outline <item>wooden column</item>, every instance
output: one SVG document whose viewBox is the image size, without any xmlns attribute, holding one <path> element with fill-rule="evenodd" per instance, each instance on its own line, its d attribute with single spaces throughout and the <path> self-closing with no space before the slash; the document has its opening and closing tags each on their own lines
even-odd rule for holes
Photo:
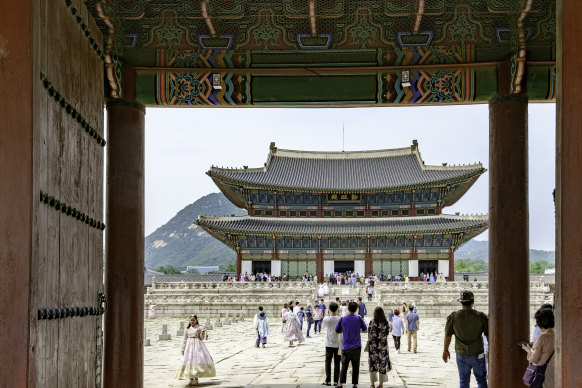
<svg viewBox="0 0 582 388">
<path fill-rule="evenodd" d="M 242 267 L 242 255 L 240 251 L 240 249 L 237 253 L 236 260 L 236 274 L 237 276 L 241 275 Z"/>
<path fill-rule="evenodd" d="M 523 385 L 522 378 L 524 371 L 528 364 L 524 352 L 516 343 L 529 338 L 529 264 L 528 219 L 528 168 L 527 97 L 520 95 L 497 96 L 489 104 L 490 122 L 489 242 L 489 382 L 492 387 L 517 387 Z"/>
<path fill-rule="evenodd" d="M 38 192 L 33 193 L 33 80 L 37 80 L 39 74 L 33 74 L 32 46 L 33 42 L 32 1 L 8 0 L 2 3 L 0 14 L 0 84 L 2 88 L 0 95 L 0 115 L 2 123 L 0 127 L 0 238 L 0 325 L 2 332 L 0 339 L 0 385 L 7 387 L 28 387 L 28 376 L 29 361 L 34 366 L 34 359 L 29 360 L 29 340 L 31 280 L 30 276 L 32 255 L 33 205 L 39 206 Z"/>
<path fill-rule="evenodd" d="M 365 257 L 365 272 L 364 276 L 367 276 L 371 274 L 373 270 L 372 260 L 372 256 L 370 250 L 370 238 L 368 235 L 367 240 L 367 247 Z"/>
<path fill-rule="evenodd" d="M 451 248 L 449 252 L 449 281 L 454 281 L 454 250 Z"/>
<path fill-rule="evenodd" d="M 582 60 L 579 41 L 582 34 L 582 3 L 574 0 L 557 0 L 557 88 L 556 191 L 555 195 L 556 215 L 556 312 L 555 387 L 582 387 L 582 375 L 580 371 L 582 346 L 580 319 L 582 315 L 582 274 L 580 265 L 582 260 L 582 203 L 579 198 L 582 187 L 580 176 L 582 169 L 582 105 L 580 64 Z"/>
<path fill-rule="evenodd" d="M 106 282 L 106 291 L 109 307 L 105 315 L 104 388 L 129 387 L 143 387 L 143 346 L 144 300 L 143 290 L 144 278 L 144 138 L 145 110 L 140 103 L 120 100 L 110 100 L 107 105 L 108 133 L 107 185 Z"/>
</svg>

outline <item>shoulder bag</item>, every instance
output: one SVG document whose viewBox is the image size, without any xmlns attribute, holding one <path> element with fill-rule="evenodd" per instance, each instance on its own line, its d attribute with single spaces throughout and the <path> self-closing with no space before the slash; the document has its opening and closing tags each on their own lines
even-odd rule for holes
<svg viewBox="0 0 582 388">
<path fill-rule="evenodd" d="M 523 380 L 525 385 L 529 387 L 538 388 L 542 388 L 545 377 L 545 372 L 548 364 L 553 356 L 554 352 L 553 351 L 548 359 L 545 364 L 537 366 L 530 363 L 527 368 L 523 376 Z"/>
</svg>

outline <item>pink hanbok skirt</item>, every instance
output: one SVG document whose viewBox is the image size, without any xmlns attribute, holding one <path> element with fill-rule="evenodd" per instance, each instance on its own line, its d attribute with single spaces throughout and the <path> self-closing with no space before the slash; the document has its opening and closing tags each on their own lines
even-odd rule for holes
<svg viewBox="0 0 582 388">
<path fill-rule="evenodd" d="M 175 378 L 180 379 L 191 379 L 205 377 L 214 377 L 216 374 L 215 367 L 211 355 L 203 342 L 198 338 L 194 337 L 192 338 L 188 338 L 182 358 L 181 362 L 175 374 Z"/>
<path fill-rule="evenodd" d="M 304 337 L 300 328 L 300 326 L 296 319 L 292 319 L 287 321 L 287 326 L 284 338 L 287 341 L 294 341 L 296 340 L 300 342 L 300 343 L 305 341 Z"/>
</svg>

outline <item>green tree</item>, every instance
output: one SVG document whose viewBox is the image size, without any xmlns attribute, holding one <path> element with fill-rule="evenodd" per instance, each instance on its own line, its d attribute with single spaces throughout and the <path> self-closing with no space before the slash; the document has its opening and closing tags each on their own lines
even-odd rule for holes
<svg viewBox="0 0 582 388">
<path fill-rule="evenodd" d="M 230 264 L 225 268 L 225 272 L 236 272 L 236 268 L 235 264 L 232 263 Z"/>
<path fill-rule="evenodd" d="M 165 274 L 178 274 L 182 273 L 171 265 L 166 265 L 168 266 L 161 266 L 156 269 L 157 272 L 161 272 Z"/>
<path fill-rule="evenodd" d="M 530 274 L 542 274 L 544 273 L 546 269 L 553 268 L 556 266 L 552 263 L 547 262 L 542 260 L 543 261 L 530 262 Z"/>
</svg>

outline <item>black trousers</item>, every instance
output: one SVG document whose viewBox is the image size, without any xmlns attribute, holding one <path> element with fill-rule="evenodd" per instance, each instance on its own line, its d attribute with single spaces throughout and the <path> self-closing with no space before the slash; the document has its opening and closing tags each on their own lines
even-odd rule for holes
<svg viewBox="0 0 582 388">
<path fill-rule="evenodd" d="M 352 385 L 358 384 L 359 370 L 360 363 L 361 347 L 358 348 L 346 350 L 342 350 L 341 363 L 341 371 L 340 384 L 345 384 L 347 377 L 347 372 L 350 361 L 352 365 Z"/>
<path fill-rule="evenodd" d="M 397 350 L 401 349 L 400 348 L 400 341 L 401 337 L 399 336 L 393 336 L 395 348 Z"/>
<path fill-rule="evenodd" d="M 334 372 L 333 376 L 334 378 L 333 380 L 336 385 L 339 380 L 340 368 L 340 356 L 338 353 L 338 348 L 326 347 L 325 365 L 326 377 L 325 382 L 330 383 L 331 381 L 331 362 L 333 358 L 334 364 Z"/>
</svg>

